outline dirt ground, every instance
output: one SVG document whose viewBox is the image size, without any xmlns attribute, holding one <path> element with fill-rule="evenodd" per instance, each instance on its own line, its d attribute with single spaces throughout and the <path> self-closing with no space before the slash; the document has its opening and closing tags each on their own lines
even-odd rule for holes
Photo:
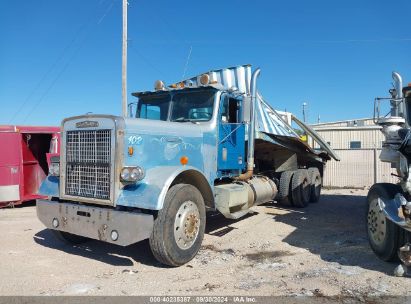
<svg viewBox="0 0 411 304">
<path fill-rule="evenodd" d="M 255 207 L 247 217 L 236 221 L 225 219 L 221 216 L 208 216 L 205 240 L 197 257 L 187 265 L 177 268 L 164 267 L 156 262 L 146 241 L 127 247 L 122 247 L 93 240 L 81 246 L 65 245 L 55 239 L 36 218 L 35 205 L 0 210 L 0 295 L 237 295 L 324 295 L 367 296 L 410 295 L 410 278 L 399 278 L 392 275 L 395 264 L 385 263 L 378 259 L 369 248 L 365 232 L 365 190 L 324 190 L 321 200 L 305 209 L 286 208 L 272 204 Z"/>
</svg>

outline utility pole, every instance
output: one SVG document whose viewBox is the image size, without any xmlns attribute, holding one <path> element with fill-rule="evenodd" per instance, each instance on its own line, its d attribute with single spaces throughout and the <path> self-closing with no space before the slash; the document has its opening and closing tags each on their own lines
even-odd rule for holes
<svg viewBox="0 0 411 304">
<path fill-rule="evenodd" d="M 122 113 L 124 117 L 127 117 L 127 83 L 127 8 L 128 4 L 127 0 L 123 0 L 123 25 L 122 46 Z"/>
<path fill-rule="evenodd" d="M 303 102 L 302 106 L 303 116 L 303 120 L 305 124 L 306 121 L 306 107 L 309 105 L 305 102 Z"/>
<path fill-rule="evenodd" d="M 317 122 L 319 125 L 320 121 L 320 113 L 318 116 Z"/>
</svg>

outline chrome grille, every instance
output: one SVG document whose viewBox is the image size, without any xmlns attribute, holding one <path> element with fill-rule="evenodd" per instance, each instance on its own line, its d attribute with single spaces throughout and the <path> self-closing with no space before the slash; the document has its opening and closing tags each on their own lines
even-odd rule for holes
<svg viewBox="0 0 411 304">
<path fill-rule="evenodd" d="M 66 131 L 66 172 L 65 191 L 66 195 L 99 199 L 106 200 L 110 200 L 110 192 L 111 186 L 110 182 L 111 160 L 111 130 L 93 130 L 71 131 Z"/>
</svg>

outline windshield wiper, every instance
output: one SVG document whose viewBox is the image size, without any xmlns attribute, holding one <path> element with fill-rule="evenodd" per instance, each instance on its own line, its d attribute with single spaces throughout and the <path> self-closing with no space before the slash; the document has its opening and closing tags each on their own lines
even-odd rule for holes
<svg viewBox="0 0 411 304">
<path fill-rule="evenodd" d="M 176 122 L 191 122 L 195 124 L 197 124 L 197 121 L 191 119 L 180 117 L 182 118 L 178 118 L 172 121 Z"/>
</svg>

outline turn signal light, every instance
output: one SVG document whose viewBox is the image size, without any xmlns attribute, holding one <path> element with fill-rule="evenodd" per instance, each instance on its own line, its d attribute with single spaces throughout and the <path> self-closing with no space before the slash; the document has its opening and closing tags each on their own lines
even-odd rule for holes
<svg viewBox="0 0 411 304">
<path fill-rule="evenodd" d="M 182 156 L 180 159 L 180 163 L 183 165 L 187 165 L 188 163 L 188 157 L 186 156 Z"/>
</svg>

